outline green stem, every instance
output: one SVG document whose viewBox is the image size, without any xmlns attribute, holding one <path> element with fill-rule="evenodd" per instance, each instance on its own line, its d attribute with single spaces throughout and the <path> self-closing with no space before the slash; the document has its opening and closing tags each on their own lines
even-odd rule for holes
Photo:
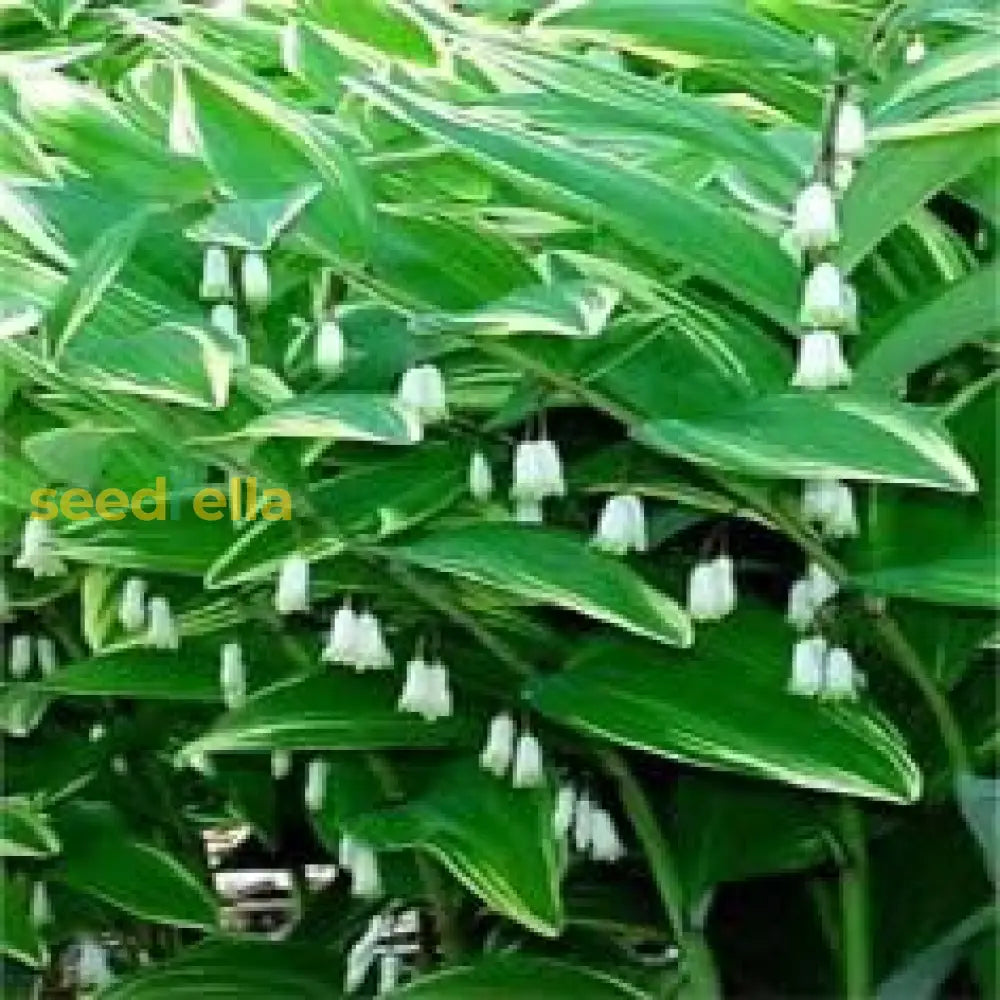
<svg viewBox="0 0 1000 1000">
<path fill-rule="evenodd" d="M 683 885 L 673 856 L 656 817 L 641 786 L 622 757 L 613 748 L 601 746 L 597 752 L 606 770 L 617 782 L 622 803 L 644 851 L 664 909 L 681 949 L 683 966 L 690 988 L 687 995 L 695 1000 L 713 1000 L 722 995 L 713 957 L 700 927 L 693 926 L 685 916 Z"/>
<path fill-rule="evenodd" d="M 870 1000 L 872 995 L 871 980 L 871 962 L 868 894 L 868 862 L 863 815 L 855 802 L 845 799 L 840 804 L 840 822 L 846 857 L 840 871 L 841 923 L 841 942 L 843 993 L 845 1000 Z"/>
</svg>

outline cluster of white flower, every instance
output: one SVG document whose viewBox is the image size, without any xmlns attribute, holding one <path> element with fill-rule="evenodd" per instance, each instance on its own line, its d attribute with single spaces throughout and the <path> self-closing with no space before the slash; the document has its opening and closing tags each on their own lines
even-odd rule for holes
<svg viewBox="0 0 1000 1000">
<path fill-rule="evenodd" d="M 57 656 L 55 644 L 50 638 L 43 636 L 34 637 L 26 634 L 13 635 L 11 640 L 8 667 L 11 677 L 16 680 L 23 680 L 30 674 L 33 663 L 37 663 L 43 677 L 51 677 L 57 667 Z"/>
<path fill-rule="evenodd" d="M 428 663 L 418 651 L 407 664 L 405 682 L 397 704 L 399 711 L 421 715 L 428 722 L 451 716 L 453 712 L 453 699 L 447 667 L 439 660 Z"/>
<path fill-rule="evenodd" d="M 848 650 L 842 647 L 830 647 L 822 636 L 817 635 L 800 640 L 794 647 L 792 671 L 788 686 L 791 693 L 809 697 L 818 696 L 833 700 L 855 700 L 863 679 L 855 666 L 853 658 Z"/>
<path fill-rule="evenodd" d="M 446 390 L 444 379 L 440 369 L 431 363 L 408 368 L 402 375 L 396 397 L 400 409 L 413 418 L 417 426 L 421 428 L 447 419 L 448 413 Z"/>
<path fill-rule="evenodd" d="M 323 662 L 333 663 L 351 666 L 360 672 L 390 668 L 393 664 L 393 658 L 385 638 L 381 623 L 376 615 L 370 611 L 355 613 L 349 601 L 345 601 L 332 617 L 325 646 L 321 655 Z"/>
<path fill-rule="evenodd" d="M 514 788 L 523 788 L 541 787 L 545 782 L 545 777 L 541 744 L 536 736 L 529 731 L 523 731 L 518 735 L 512 717 L 507 713 L 500 713 L 491 720 L 485 744 L 480 756 L 480 765 L 487 771 L 499 778 L 504 777 L 508 770 L 512 770 L 511 779 Z"/>
<path fill-rule="evenodd" d="M 633 494 L 619 494 L 608 497 L 602 510 L 592 542 L 593 546 L 607 552 L 618 555 L 626 555 L 629 551 L 646 552 L 648 545 L 647 530 L 645 512 L 641 498 Z"/>
<path fill-rule="evenodd" d="M 737 592 L 733 560 L 727 554 L 720 554 L 711 560 L 699 562 L 693 568 L 689 577 L 687 606 L 690 617 L 695 621 L 716 621 L 728 616 L 735 610 L 737 603 Z"/>
<path fill-rule="evenodd" d="M 572 836 L 572 844 L 577 852 L 588 854 L 593 860 L 611 863 L 619 861 L 625 854 L 625 849 L 617 830 L 610 812 L 596 803 L 588 792 L 580 792 L 571 784 L 567 783 L 560 786 L 557 796 L 553 819 L 555 831 L 560 838 Z"/>
</svg>

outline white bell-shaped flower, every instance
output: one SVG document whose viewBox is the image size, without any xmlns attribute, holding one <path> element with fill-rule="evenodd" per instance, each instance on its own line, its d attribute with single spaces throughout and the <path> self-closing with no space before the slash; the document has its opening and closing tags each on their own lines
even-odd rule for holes
<svg viewBox="0 0 1000 1000">
<path fill-rule="evenodd" d="M 119 621 L 124 629 L 129 632 L 141 631 L 146 622 L 146 583 L 142 578 L 132 577 L 125 580 L 118 608 Z"/>
<path fill-rule="evenodd" d="M 306 783 L 304 796 L 307 809 L 311 812 L 321 811 L 325 803 L 330 769 L 330 763 L 323 759 L 317 758 L 310 761 L 307 767 Z"/>
<path fill-rule="evenodd" d="M 544 496 L 541 486 L 541 477 L 536 442 L 526 440 L 518 443 L 514 452 L 511 496 L 515 501 L 536 502 Z"/>
<path fill-rule="evenodd" d="M 904 54 L 905 63 L 908 65 L 916 65 L 923 61 L 926 55 L 926 46 L 922 35 L 917 34 L 910 39 L 906 47 Z"/>
<path fill-rule="evenodd" d="M 440 718 L 450 717 L 453 713 L 453 699 L 447 667 L 439 660 L 431 664 L 427 670 L 427 697 L 425 707 L 421 713 L 427 721 L 435 721 Z"/>
<path fill-rule="evenodd" d="M 37 637 L 35 647 L 36 659 L 43 677 L 51 677 L 57 669 L 57 652 L 53 640 L 45 636 Z"/>
<path fill-rule="evenodd" d="M 839 230 L 836 205 L 833 193 L 827 185 L 821 182 L 814 182 L 801 191 L 795 203 L 793 217 L 792 231 L 797 244 L 804 250 L 821 250 L 839 241 Z"/>
<path fill-rule="evenodd" d="M 376 852 L 367 844 L 356 841 L 353 846 L 350 869 L 352 878 L 351 890 L 354 897 L 364 899 L 374 899 L 381 895 L 382 890 Z"/>
<path fill-rule="evenodd" d="M 798 388 L 821 390 L 845 387 L 852 382 L 852 372 L 843 355 L 840 337 L 834 332 L 817 330 L 808 332 L 799 339 L 799 351 L 796 370 L 792 379 L 792 385 Z"/>
<path fill-rule="evenodd" d="M 11 641 L 9 668 L 11 676 L 15 679 L 21 680 L 28 676 L 31 670 L 33 657 L 33 644 L 31 635 L 22 634 L 14 636 Z"/>
<path fill-rule="evenodd" d="M 851 318 L 851 309 L 850 292 L 845 292 L 845 282 L 839 267 L 829 262 L 822 262 L 815 267 L 806 279 L 800 313 L 800 322 L 807 328 L 836 330 L 846 326 Z"/>
<path fill-rule="evenodd" d="M 518 788 L 540 787 L 545 783 L 541 744 L 537 738 L 531 732 L 522 732 L 516 742 L 513 765 L 512 780 L 513 787 Z"/>
<path fill-rule="evenodd" d="M 575 805 L 573 820 L 573 844 L 577 852 L 584 853 L 591 848 L 593 833 L 593 818 L 595 806 L 588 793 L 584 793 L 578 797 Z"/>
<path fill-rule="evenodd" d="M 281 749 L 276 749 L 271 752 L 270 763 L 272 778 L 276 781 L 282 780 L 288 776 L 291 771 L 293 760 L 291 753 L 287 750 Z"/>
<path fill-rule="evenodd" d="M 149 623 L 146 638 L 146 643 L 154 648 L 164 650 L 175 650 L 179 647 L 180 639 L 179 631 L 173 615 L 169 601 L 166 597 L 158 596 L 151 598 L 149 602 Z"/>
<path fill-rule="evenodd" d="M 242 649 L 239 643 L 234 642 L 223 644 L 221 651 L 220 676 L 220 685 L 224 703 L 228 709 L 232 710 L 240 707 L 245 703 L 247 691 L 245 666 L 243 660 Z"/>
<path fill-rule="evenodd" d="M 322 661 L 353 666 L 357 658 L 358 640 L 358 617 L 349 602 L 345 601 L 332 617 L 326 644 L 321 654 Z"/>
<path fill-rule="evenodd" d="M 811 627 L 815 619 L 817 608 L 814 598 L 812 587 L 808 579 L 803 578 L 795 581 L 790 589 L 786 617 L 787 622 L 799 631 L 806 631 Z"/>
<path fill-rule="evenodd" d="M 833 647 L 826 653 L 822 693 L 824 697 L 835 700 L 855 700 L 857 696 L 858 675 L 851 652 L 842 647 Z"/>
<path fill-rule="evenodd" d="M 309 562 L 303 555 L 293 554 L 286 557 L 280 567 L 274 601 L 275 607 L 279 614 L 288 614 L 296 612 L 304 612 L 309 610 L 309 579 L 310 571 Z"/>
<path fill-rule="evenodd" d="M 469 490 L 472 497 L 479 502 L 484 502 L 490 498 L 493 490 L 493 480 L 492 471 L 488 460 L 482 452 L 477 451 L 471 456 L 468 479 Z"/>
<path fill-rule="evenodd" d="M 562 496 L 566 495 L 566 486 L 562 462 L 557 445 L 550 438 L 543 437 L 535 442 L 536 450 L 537 467 L 542 491 L 541 497 Z"/>
<path fill-rule="evenodd" d="M 395 950 L 388 950 L 381 955 L 379 962 L 377 996 L 386 996 L 397 988 L 402 965 L 401 957 Z"/>
<path fill-rule="evenodd" d="M 517 522 L 523 524 L 544 524 L 544 509 L 541 501 L 515 500 L 514 517 Z"/>
<path fill-rule="evenodd" d="M 239 338 L 239 324 L 237 310 L 230 302 L 221 302 L 212 307 L 209 314 L 209 321 L 212 327 L 226 338 L 233 340 Z"/>
<path fill-rule="evenodd" d="M 314 357 L 316 368 L 326 374 L 334 374 L 343 368 L 346 357 L 346 344 L 341 327 L 335 319 L 329 318 L 320 323 L 315 339 L 314 350 Z"/>
<path fill-rule="evenodd" d="M 595 547 L 617 555 L 625 555 L 630 551 L 645 552 L 648 545 L 645 512 L 641 498 L 632 494 L 610 496 L 601 513 L 592 543 Z"/>
<path fill-rule="evenodd" d="M 52 912 L 48 892 L 44 882 L 38 881 L 33 884 L 30 906 L 30 923 L 38 929 L 52 923 Z"/>
<path fill-rule="evenodd" d="M 837 481 L 828 479 L 806 481 L 803 485 L 801 512 L 804 520 L 821 525 L 825 524 L 830 517 L 837 500 Z"/>
<path fill-rule="evenodd" d="M 557 837 L 562 838 L 568 834 L 573 823 L 577 799 L 577 793 L 575 787 L 569 783 L 565 783 L 558 789 L 553 816 L 553 826 Z"/>
<path fill-rule="evenodd" d="M 98 989 L 108 986 L 115 978 L 110 966 L 106 949 L 98 943 L 89 938 L 85 938 L 80 941 L 77 963 L 77 979 L 79 986 L 89 989 Z"/>
<path fill-rule="evenodd" d="M 859 528 L 852 491 L 848 485 L 841 483 L 835 483 L 829 513 L 823 524 L 825 534 L 832 539 L 855 537 L 859 534 Z"/>
<path fill-rule="evenodd" d="M 232 299 L 233 291 L 228 253 L 225 247 L 217 244 L 206 244 L 204 252 L 202 276 L 200 290 L 200 295 L 203 300 L 214 302 L 220 300 Z"/>
<path fill-rule="evenodd" d="M 353 665 L 360 671 L 390 668 L 393 662 L 392 655 L 387 645 L 380 622 L 372 612 L 367 611 L 358 615 L 356 623 L 356 644 Z"/>
<path fill-rule="evenodd" d="M 30 570 L 36 578 L 62 575 L 66 573 L 66 565 L 56 554 L 56 537 L 48 521 L 29 516 L 24 523 L 21 549 L 14 562 L 14 568 Z"/>
<path fill-rule="evenodd" d="M 406 675 L 402 691 L 397 702 L 397 707 L 399 711 L 417 714 L 423 714 L 431 698 L 430 687 L 429 666 L 421 655 L 416 655 L 406 664 Z"/>
<path fill-rule="evenodd" d="M 833 168 L 833 185 L 835 190 L 841 193 L 845 192 L 849 187 L 854 178 L 855 170 L 853 160 L 841 158 L 834 161 Z"/>
<path fill-rule="evenodd" d="M 866 126 L 863 112 L 857 104 L 847 101 L 840 106 L 835 126 L 834 143 L 834 150 L 836 157 L 854 160 L 860 159 L 866 153 Z"/>
<path fill-rule="evenodd" d="M 733 563 L 728 555 L 720 555 L 710 561 L 700 562 L 694 566 L 689 578 L 688 591 L 688 613 L 694 621 L 714 621 L 726 617 L 736 608 L 737 596 Z"/>
<path fill-rule="evenodd" d="M 620 860 L 624 856 L 625 851 L 610 813 L 603 808 L 597 807 L 592 810 L 590 826 L 591 826 L 590 857 L 596 861 L 612 863 Z"/>
<path fill-rule="evenodd" d="M 260 253 L 252 252 L 246 252 L 243 257 L 241 269 L 241 281 L 244 301 L 251 310 L 258 312 L 263 310 L 267 307 L 270 297 L 270 279 L 266 261 Z"/>
<path fill-rule="evenodd" d="M 820 635 L 800 640 L 794 645 L 791 675 L 788 684 L 789 693 L 802 696 L 815 696 L 822 690 L 824 681 L 824 667 L 827 649 L 827 644 Z"/>
<path fill-rule="evenodd" d="M 495 715 L 491 720 L 485 745 L 480 755 L 480 763 L 482 768 L 498 777 L 503 777 L 511 765 L 514 753 L 515 729 L 514 721 L 507 712 Z"/>
<path fill-rule="evenodd" d="M 807 566 L 806 578 L 809 583 L 815 605 L 817 609 L 837 595 L 840 586 L 824 567 L 818 563 L 812 562 Z"/>
<path fill-rule="evenodd" d="M 408 369 L 403 373 L 397 394 L 397 401 L 402 408 L 416 415 L 423 424 L 431 424 L 445 419 L 448 414 L 445 384 L 440 370 L 434 364 L 426 364 Z"/>
</svg>

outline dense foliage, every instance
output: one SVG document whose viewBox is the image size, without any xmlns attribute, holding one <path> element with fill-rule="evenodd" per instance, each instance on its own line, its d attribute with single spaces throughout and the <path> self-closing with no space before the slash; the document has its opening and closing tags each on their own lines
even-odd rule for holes
<svg viewBox="0 0 1000 1000">
<path fill-rule="evenodd" d="M 280 0 L 199 4 L 0 1 L 0 484 L 5 672 L 0 687 L 4 766 L 0 819 L 4 996 L 70 980 L 111 1000 L 407 995 L 433 998 L 991 995 L 995 988 L 996 545 L 998 22 L 993 4 L 970 0 L 828 3 L 817 0 L 468 0 Z M 247 829 L 243 858 L 294 873 L 296 918 L 278 941 L 225 932 L 204 853 L 204 831 Z M 330 885 L 310 889 L 304 871 L 313 864 L 340 865 Z M 404 950 L 393 921 L 416 918 Z"/>
</svg>

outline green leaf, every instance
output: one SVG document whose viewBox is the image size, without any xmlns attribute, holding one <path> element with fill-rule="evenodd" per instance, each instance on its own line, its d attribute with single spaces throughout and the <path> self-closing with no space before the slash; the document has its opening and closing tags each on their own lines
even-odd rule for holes
<svg viewBox="0 0 1000 1000">
<path fill-rule="evenodd" d="M 414 11 L 384 0 L 308 0 L 301 7 L 321 25 L 331 28 L 353 40 L 366 44 L 387 55 L 410 60 L 421 65 L 433 65 L 437 60 L 434 45 Z"/>
<path fill-rule="evenodd" d="M 863 357 L 855 372 L 857 386 L 891 387 L 925 366 L 945 356 L 962 345 L 980 339 L 994 341 L 1000 328 L 993 299 L 994 291 L 1000 284 L 1000 267 L 993 265 L 975 271 L 936 294 L 933 298 L 918 304 L 885 332 Z"/>
<path fill-rule="evenodd" d="M 244 940 L 231 938 L 212 940 L 183 951 L 171 961 L 124 978 L 102 991 L 100 1000 L 203 1000 L 207 994 L 215 1000 L 327 1000 L 340 994 L 343 975 L 340 963 L 333 953 L 307 946 L 264 939 Z"/>
<path fill-rule="evenodd" d="M 28 889 L 22 881 L 9 878 L 5 871 L 3 891 L 0 895 L 0 954 L 35 969 L 43 969 L 47 962 L 48 956 L 44 942 L 31 922 Z"/>
<path fill-rule="evenodd" d="M 323 393 L 296 397 L 255 419 L 238 432 L 238 436 L 264 439 L 309 437 L 400 444 L 408 444 L 420 440 L 420 426 L 389 397 L 363 393 Z"/>
<path fill-rule="evenodd" d="M 225 714 L 202 736 L 184 748 L 182 756 L 188 758 L 197 753 L 269 750 L 273 748 L 302 749 L 338 749 L 404 746 L 442 746 L 453 741 L 462 728 L 457 720 L 448 720 L 430 724 L 415 716 L 396 711 L 400 683 L 393 673 L 359 674 L 336 667 L 319 674 L 309 675 L 276 685 L 251 698 L 244 707 Z"/>
<path fill-rule="evenodd" d="M 25 801 L 13 799 L 0 800 L 0 857 L 20 857 L 43 858 L 58 852 L 60 848 L 59 839 L 49 824 L 46 815 Z"/>
<path fill-rule="evenodd" d="M 534 604 L 546 604 L 568 609 L 665 644 L 689 645 L 692 629 L 686 615 L 674 601 L 652 588 L 620 562 L 589 549 L 570 534 L 525 526 L 484 524 L 435 533 L 393 551 L 394 555 L 411 564 L 471 580 L 510 593 Z"/>
<path fill-rule="evenodd" d="M 503 116 L 450 106 L 393 84 L 368 79 L 356 87 L 391 114 L 522 187 L 573 214 L 602 222 L 628 243 L 667 264 L 682 263 L 786 326 L 794 324 L 798 279 L 790 260 L 773 240 L 699 194 L 621 161 L 600 155 L 562 139 L 508 126 Z"/>
<path fill-rule="evenodd" d="M 141 919 L 181 927 L 211 929 L 217 922 L 216 903 L 200 880 L 174 857 L 159 848 L 134 838 L 106 806 L 94 803 L 76 802 L 63 808 L 54 820 L 65 848 L 52 876 L 78 891 L 95 896 Z"/>
<path fill-rule="evenodd" d="M 555 997 L 579 1000 L 647 1000 L 647 994 L 625 979 L 603 970 L 592 969 L 558 960 L 517 954 L 489 956 L 472 965 L 451 967 L 419 978 L 394 992 L 392 996 L 428 1000 L 490 1000 L 499 996 L 516 997 L 520 1000 L 551 1000 Z"/>
<path fill-rule="evenodd" d="M 401 849 L 415 847 L 430 852 L 464 885 L 502 915 L 538 934 L 550 937 L 558 936 L 562 928 L 562 905 L 560 891 L 560 847 L 555 836 L 552 819 L 553 801 L 548 789 L 514 789 L 509 782 L 486 773 L 473 758 L 448 767 L 425 794 L 398 809 L 362 815 L 346 824 L 348 831 L 379 848 Z"/>
<path fill-rule="evenodd" d="M 532 686 L 532 700 L 540 712 L 579 731 L 688 763 L 752 775 L 816 790 L 902 802 L 918 798 L 922 778 L 899 733 L 869 705 L 822 703 L 786 692 L 794 636 L 776 614 L 747 611 L 720 625 L 705 627 L 691 651 L 673 652 L 612 641 L 592 643 L 560 673 L 537 680 Z"/>
<path fill-rule="evenodd" d="M 650 448 L 694 462 L 752 476 L 801 479 L 822 478 L 898 483 L 968 493 L 977 491 L 976 479 L 939 424 L 925 411 L 912 405 L 887 403 L 847 393 L 789 394 L 759 399 L 718 415 L 685 420 L 659 420 L 640 426 L 633 436 Z"/>
</svg>

